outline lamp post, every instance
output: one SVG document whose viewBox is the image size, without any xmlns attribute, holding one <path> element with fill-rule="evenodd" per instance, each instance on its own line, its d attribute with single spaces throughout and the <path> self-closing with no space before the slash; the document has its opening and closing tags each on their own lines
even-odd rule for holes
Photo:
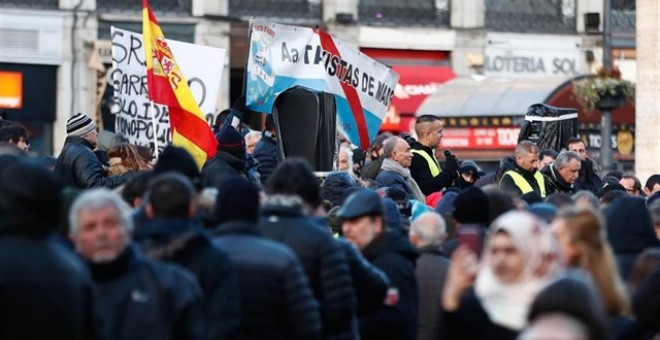
<svg viewBox="0 0 660 340">
<path fill-rule="evenodd" d="M 612 112 L 610 108 L 599 108 L 601 111 L 601 123 L 602 127 L 601 132 L 601 164 L 604 171 L 613 170 L 613 159 L 611 143 L 612 129 Z M 611 50 L 611 0 L 603 0 L 604 5 L 603 18 L 603 68 L 607 69 L 611 69 L 612 65 Z"/>
</svg>

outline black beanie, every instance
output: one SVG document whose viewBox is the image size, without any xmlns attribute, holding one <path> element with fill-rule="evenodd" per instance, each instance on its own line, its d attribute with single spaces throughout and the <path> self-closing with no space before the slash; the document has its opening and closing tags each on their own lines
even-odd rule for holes
<svg viewBox="0 0 660 340">
<path fill-rule="evenodd" d="M 215 213 L 215 219 L 217 224 L 234 221 L 247 221 L 256 223 L 258 221 L 259 205 L 259 192 L 256 186 L 239 176 L 231 176 L 223 181 L 219 186 L 219 190 L 216 198 Z"/>
<path fill-rule="evenodd" d="M 200 180 L 200 173 L 196 163 L 191 154 L 186 151 L 185 149 L 171 145 L 168 145 L 159 156 L 157 163 L 154 168 L 154 175 L 158 175 L 167 172 L 172 171 L 177 172 L 186 176 L 198 187 Z"/>
<path fill-rule="evenodd" d="M 456 221 L 462 224 L 475 224 L 488 225 L 489 221 L 489 201 L 487 196 L 481 189 L 474 187 L 470 187 L 459 193 L 454 202 L 454 207 L 453 216 Z"/>
<path fill-rule="evenodd" d="M 230 123 L 226 121 L 216 136 L 218 143 L 217 149 L 220 150 L 225 151 L 241 159 L 245 159 L 245 142 L 244 138 Z"/>
</svg>

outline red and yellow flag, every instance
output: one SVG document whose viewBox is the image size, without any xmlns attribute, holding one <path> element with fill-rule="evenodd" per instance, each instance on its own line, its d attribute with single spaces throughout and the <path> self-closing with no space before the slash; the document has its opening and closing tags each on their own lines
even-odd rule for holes
<svg viewBox="0 0 660 340">
<path fill-rule="evenodd" d="M 158 23 L 149 5 L 147 0 L 143 0 L 143 38 L 146 61 L 149 98 L 156 103 L 168 106 L 172 136 L 172 144 L 184 148 L 192 155 L 200 169 L 207 159 L 215 155 L 217 148 L 217 141 L 201 110 L 193 96 L 188 84 L 177 63 Z"/>
</svg>

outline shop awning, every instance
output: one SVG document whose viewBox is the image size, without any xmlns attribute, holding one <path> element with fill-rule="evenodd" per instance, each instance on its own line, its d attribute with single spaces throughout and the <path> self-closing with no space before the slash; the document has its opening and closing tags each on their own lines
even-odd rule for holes
<svg viewBox="0 0 660 340">
<path fill-rule="evenodd" d="M 480 81 L 472 78 L 458 78 L 448 81 L 434 94 L 427 97 L 416 112 L 416 116 L 427 115 L 433 115 L 441 117 L 471 117 L 524 115 L 530 105 L 537 103 L 544 103 L 552 96 L 554 92 L 572 79 L 564 77 L 558 78 L 551 77 L 549 78 L 512 80 L 508 79 L 484 79 Z"/>
</svg>

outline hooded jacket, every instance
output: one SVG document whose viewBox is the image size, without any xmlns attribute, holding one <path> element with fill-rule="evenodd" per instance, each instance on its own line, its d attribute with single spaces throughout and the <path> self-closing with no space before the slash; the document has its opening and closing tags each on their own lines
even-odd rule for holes
<svg viewBox="0 0 660 340">
<path fill-rule="evenodd" d="M 439 175 L 433 177 L 427 161 L 424 157 L 414 152 L 410 168 L 411 175 L 419 186 L 423 194 L 427 196 L 443 189 L 452 186 L 453 181 L 458 177 L 457 174 L 460 168 L 455 158 L 447 158 L 444 171 L 441 171 Z M 434 159 L 434 153 L 432 149 L 423 145 L 417 141 L 410 140 L 410 145 L 411 149 L 426 153 L 432 159 Z"/>
<path fill-rule="evenodd" d="M 547 196 L 556 193 L 563 193 L 571 195 L 577 191 L 574 186 L 564 180 L 559 173 L 557 168 L 556 168 L 554 164 L 542 168 L 541 172 L 546 178 Z"/>
<path fill-rule="evenodd" d="M 350 188 L 358 188 L 357 183 L 349 173 L 345 172 L 334 172 L 327 176 L 321 187 L 320 194 L 322 199 L 330 201 L 335 206 L 340 206 L 346 198 L 345 191 Z"/>
<path fill-rule="evenodd" d="M 352 332 L 351 327 L 356 305 L 354 291 L 346 258 L 328 230 L 318 226 L 309 218 L 303 215 L 300 207 L 290 206 L 267 205 L 262 208 L 262 218 L 259 224 L 259 232 L 267 238 L 288 245 L 296 254 L 302 264 L 315 296 L 320 302 L 324 337 L 331 337 L 352 338 Z"/>
<path fill-rule="evenodd" d="M 222 150 L 218 150 L 215 156 L 207 160 L 201 171 L 202 185 L 205 187 L 210 187 L 219 188 L 220 184 L 226 179 L 232 176 L 241 176 L 246 178 L 244 171 L 245 167 L 245 161 L 226 151 Z"/>
<path fill-rule="evenodd" d="M 103 187 L 110 188 L 115 188 L 125 183 L 134 173 L 130 173 L 109 177 L 103 167 L 101 162 L 94 153 L 92 144 L 80 137 L 70 136 L 65 139 L 65 144 L 57 160 L 54 171 L 62 181 L 63 186 L 72 186 L 82 189 Z"/>
<path fill-rule="evenodd" d="M 656 237 L 650 214 L 643 198 L 635 197 L 624 197 L 615 201 L 603 211 L 607 223 L 607 237 L 615 256 L 620 274 L 625 281 L 628 281 L 635 261 L 637 257 L 644 249 L 654 247 L 660 247 L 660 243 Z"/>
<path fill-rule="evenodd" d="M 419 307 L 418 287 L 414 269 L 418 253 L 403 234 L 399 231 L 389 230 L 374 240 L 363 251 L 363 255 L 378 268 L 385 272 L 390 279 L 390 288 L 395 288 L 398 293 L 398 301 L 392 306 L 383 305 L 377 311 L 370 315 L 360 317 L 360 338 L 365 340 L 374 339 L 412 339 L 417 339 L 417 331 Z"/>
<path fill-rule="evenodd" d="M 190 270 L 196 277 L 204 296 L 204 306 L 209 323 L 210 339 L 223 339 L 240 325 L 240 316 L 241 312 L 238 294 L 238 283 L 235 271 L 232 267 L 228 255 L 223 251 L 213 246 L 209 237 L 189 219 L 152 219 L 145 225 L 137 230 L 134 236 L 135 241 L 141 246 L 145 254 L 159 260 L 176 263 Z"/>
<path fill-rule="evenodd" d="M 110 262 L 99 264 L 90 263 L 89 266 L 96 285 L 96 297 L 98 302 L 100 317 L 103 326 L 102 333 L 106 339 L 208 339 L 208 330 L 202 304 L 202 295 L 195 279 L 190 273 L 182 268 L 146 259 L 133 247 L 129 246 L 118 258 Z"/>
<path fill-rule="evenodd" d="M 598 175 L 594 169 L 593 162 L 592 160 L 587 158 L 587 159 L 581 162 L 581 166 L 578 178 L 574 184 L 576 191 L 582 190 L 586 190 L 590 191 L 595 194 L 602 189 L 604 184 L 602 180 Z"/>
<path fill-rule="evenodd" d="M 318 303 L 314 297 L 302 267 L 296 256 L 288 247 L 259 236 L 256 225 L 252 222 L 240 220 L 220 224 L 215 230 L 214 243 L 227 251 L 241 283 L 238 294 L 241 300 L 243 322 L 240 328 L 240 334 L 246 338 L 257 339 L 319 339 L 321 335 L 321 323 Z"/>
</svg>

